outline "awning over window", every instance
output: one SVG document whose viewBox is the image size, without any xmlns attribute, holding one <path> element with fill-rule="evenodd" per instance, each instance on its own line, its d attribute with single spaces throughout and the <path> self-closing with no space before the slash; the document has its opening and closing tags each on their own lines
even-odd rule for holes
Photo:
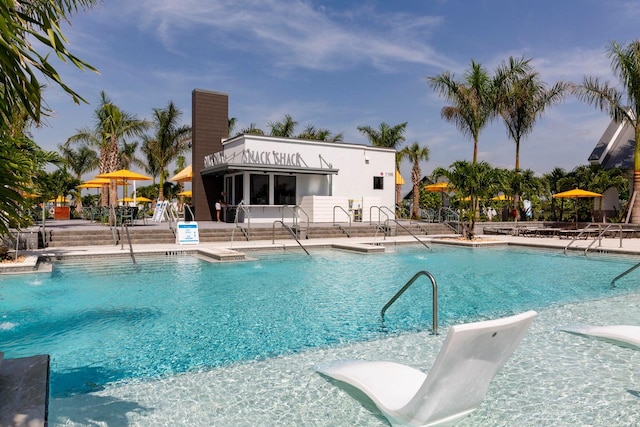
<svg viewBox="0 0 640 427">
<path fill-rule="evenodd" d="M 317 168 L 292 166 L 253 164 L 224 163 L 203 169 L 201 172 L 202 175 L 222 175 L 230 173 L 243 172 L 262 172 L 266 173 L 270 172 L 274 173 L 293 174 L 335 175 L 337 175 L 340 169 L 330 168 Z"/>
</svg>

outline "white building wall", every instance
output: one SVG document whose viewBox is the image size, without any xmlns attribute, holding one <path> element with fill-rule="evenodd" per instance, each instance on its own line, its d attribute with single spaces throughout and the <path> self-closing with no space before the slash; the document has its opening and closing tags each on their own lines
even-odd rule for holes
<svg viewBox="0 0 640 427">
<path fill-rule="evenodd" d="M 298 161 L 301 167 L 331 169 L 339 169 L 338 174 L 329 175 L 296 173 L 296 200 L 309 216 L 311 222 L 332 222 L 334 217 L 334 206 L 341 206 L 354 220 L 354 209 L 358 209 L 362 220 L 368 222 L 373 208 L 373 220 L 377 222 L 379 215 L 383 220 L 395 211 L 395 150 L 354 144 L 333 143 L 247 135 L 223 143 L 225 162 L 236 164 L 243 163 L 243 151 L 247 150 L 262 164 L 268 163 L 276 167 L 279 161 Z M 252 221 L 261 222 L 271 221 L 278 210 L 273 208 L 256 208 L 255 216 L 252 212 Z M 336 222 L 348 222 L 349 218 L 339 207 L 335 212 Z M 383 181 L 383 189 L 374 189 L 374 177 L 381 177 Z M 245 194 L 249 193 L 248 171 L 244 179 Z M 380 208 L 384 213 L 380 214 Z"/>
</svg>

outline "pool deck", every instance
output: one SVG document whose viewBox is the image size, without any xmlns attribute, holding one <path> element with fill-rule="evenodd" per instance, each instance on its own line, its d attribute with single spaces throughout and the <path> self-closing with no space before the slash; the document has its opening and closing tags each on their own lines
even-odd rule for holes
<svg viewBox="0 0 640 427">
<path fill-rule="evenodd" d="M 478 247 L 489 245 L 506 245 L 563 250 L 569 245 L 567 250 L 582 254 L 588 248 L 588 253 L 602 253 L 640 255 L 640 238 L 635 237 L 617 238 L 604 238 L 599 242 L 592 239 L 563 239 L 556 236 L 546 236 L 482 235 L 473 241 L 456 239 L 456 235 L 418 235 L 419 240 L 429 245 L 443 244 Z M 193 253 L 215 261 L 233 261 L 242 259 L 244 252 L 275 249 L 302 250 L 293 238 L 270 240 L 244 240 L 213 242 L 194 244 L 132 244 L 133 255 L 174 254 Z M 128 244 L 121 243 L 117 245 L 91 245 L 21 251 L 27 258 L 21 265 L 13 264 L 0 265 L 0 274 L 6 273 L 33 272 L 39 258 L 63 259 L 101 256 L 105 257 L 130 256 Z M 306 248 L 324 247 L 362 252 L 380 252 L 385 246 L 418 243 L 415 237 L 406 235 L 396 236 L 321 238 L 302 239 L 300 243 Z M 46 229 L 83 230 L 94 229 L 101 226 L 85 221 L 73 220 L 69 221 L 49 221 Z M 233 229 L 235 224 L 211 222 L 198 222 L 199 229 Z M 149 231 L 169 229 L 168 223 L 151 223 L 139 227 Z"/>
</svg>

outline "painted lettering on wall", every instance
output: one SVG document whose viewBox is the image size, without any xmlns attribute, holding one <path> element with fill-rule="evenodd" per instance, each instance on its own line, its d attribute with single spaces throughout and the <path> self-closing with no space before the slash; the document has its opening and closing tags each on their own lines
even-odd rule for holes
<svg viewBox="0 0 640 427">
<path fill-rule="evenodd" d="M 214 166 L 218 164 L 222 164 L 226 162 L 224 157 L 223 152 L 216 152 L 218 153 L 211 154 L 204 157 L 204 164 L 205 168 Z"/>
<path fill-rule="evenodd" d="M 260 151 L 248 149 L 242 150 L 242 163 L 251 164 L 273 165 L 302 167 L 304 163 L 300 154 L 298 153 L 288 153 L 273 151 Z"/>
<path fill-rule="evenodd" d="M 274 151 L 262 151 L 247 149 L 241 151 L 241 164 L 251 164 L 272 165 L 281 166 L 308 167 L 299 153 L 290 153 Z M 221 151 L 204 157 L 204 167 L 210 167 L 228 162 L 227 160 Z"/>
</svg>

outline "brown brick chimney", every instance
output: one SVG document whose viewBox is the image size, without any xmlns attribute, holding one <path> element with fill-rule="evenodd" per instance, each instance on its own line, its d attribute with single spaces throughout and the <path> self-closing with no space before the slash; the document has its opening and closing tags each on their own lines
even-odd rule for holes
<svg viewBox="0 0 640 427">
<path fill-rule="evenodd" d="M 192 187 L 193 194 L 192 199 L 196 221 L 211 221 L 215 216 L 215 202 L 224 188 L 223 176 L 214 176 L 208 175 L 203 177 L 200 173 L 204 168 L 204 157 L 222 150 L 222 140 L 228 138 L 228 94 L 200 89 L 193 89 L 192 94 L 192 166 L 193 170 Z"/>
</svg>

